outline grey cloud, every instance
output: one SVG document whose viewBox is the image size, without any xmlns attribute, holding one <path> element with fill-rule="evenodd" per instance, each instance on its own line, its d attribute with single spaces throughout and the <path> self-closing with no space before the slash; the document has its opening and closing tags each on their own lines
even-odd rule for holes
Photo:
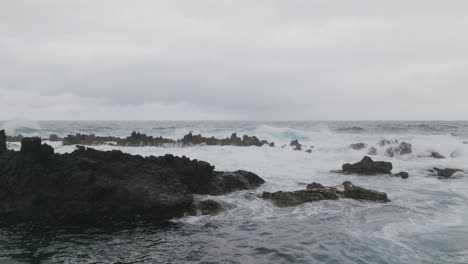
<svg viewBox="0 0 468 264">
<path fill-rule="evenodd" d="M 468 39 L 466 32 L 468 21 L 464 11 L 468 6 L 465 1 L 394 1 L 390 2 L 364 1 L 141 1 L 134 2 L 121 1 L 44 1 L 11 1 L 3 4 L 0 13 L 0 89 L 2 93 L 0 119 L 8 119 L 20 115 L 25 118 L 40 119 L 158 119 L 361 119 L 466 119 L 468 111 L 466 102 L 468 78 Z M 141 111 L 158 112 L 158 115 L 147 115 Z M 159 118 L 159 111 L 166 111 L 167 115 Z M 11 106 L 20 104 L 26 111 Z M 22 102 L 22 97 L 28 96 L 28 102 Z"/>
</svg>

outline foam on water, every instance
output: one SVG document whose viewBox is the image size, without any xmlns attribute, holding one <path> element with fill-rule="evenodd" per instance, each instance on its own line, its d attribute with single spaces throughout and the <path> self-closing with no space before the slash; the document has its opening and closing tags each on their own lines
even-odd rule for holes
<svg viewBox="0 0 468 264">
<path fill-rule="evenodd" d="M 125 228 L 110 232 L 101 230 L 88 239 L 86 234 L 54 231 L 60 239 L 46 241 L 44 245 L 38 243 L 35 250 L 51 256 L 44 258 L 46 262 L 62 261 L 87 263 L 96 262 L 131 261 L 165 263 L 197 262 L 255 263 L 468 263 L 468 175 L 461 175 L 453 179 L 442 180 L 427 176 L 426 170 L 435 167 L 455 167 L 468 171 L 467 155 L 468 145 L 461 143 L 467 135 L 455 136 L 449 133 L 427 133 L 425 125 L 421 133 L 395 133 L 394 128 L 384 133 L 373 133 L 372 129 L 360 124 L 366 132 L 336 131 L 328 125 L 316 124 L 301 127 L 258 124 L 249 123 L 238 125 L 224 124 L 208 127 L 173 124 L 169 126 L 141 125 L 141 127 L 158 127 L 157 135 L 165 134 L 177 139 L 189 131 L 200 132 L 207 136 L 228 137 L 232 132 L 245 133 L 278 143 L 276 148 L 264 147 L 200 146 L 180 148 L 131 147 L 121 148 L 106 146 L 94 147 L 102 150 L 119 149 L 126 152 L 145 156 L 170 154 L 208 161 L 215 165 L 217 170 L 232 170 L 245 169 L 256 173 L 266 180 L 266 184 L 254 191 L 243 191 L 215 197 L 200 196 L 196 199 L 214 199 L 222 202 L 228 210 L 216 216 L 189 217 L 174 220 L 174 227 L 155 228 L 144 224 Z M 385 204 L 361 202 L 347 199 L 304 204 L 293 208 L 279 208 L 255 196 L 263 191 L 291 190 L 302 189 L 301 183 L 319 182 L 325 185 L 337 186 L 347 179 L 360 186 L 387 192 L 392 202 Z M 382 151 L 373 159 L 391 161 L 394 166 L 393 172 L 406 171 L 410 173 L 410 178 L 405 180 L 387 176 L 368 177 L 334 174 L 330 170 L 339 169 L 343 163 L 359 161 L 369 149 L 353 150 L 348 148 L 350 143 L 364 142 L 373 147 L 381 139 L 404 141 L 413 144 L 413 153 L 405 156 L 385 157 Z M 296 138 L 308 146 L 315 146 L 310 154 L 289 149 L 289 141 Z M 448 158 L 440 160 L 421 156 L 429 151 L 437 151 Z M 61 153 L 73 151 L 75 146 L 62 146 L 54 141 L 55 151 Z M 17 239 L 17 233 L 1 230 L 0 240 Z M 0 257 L 13 259 L 7 250 Z M 449 156 L 455 149 L 460 154 L 453 158 Z M 129 254 L 117 252 L 116 248 L 124 248 Z M 28 251 L 18 243 L 18 250 Z M 0 242 L 1 250 L 5 249 L 5 242 Z M 280 144 L 288 144 L 283 150 Z M 72 252 L 81 252 L 78 256 Z"/>
</svg>

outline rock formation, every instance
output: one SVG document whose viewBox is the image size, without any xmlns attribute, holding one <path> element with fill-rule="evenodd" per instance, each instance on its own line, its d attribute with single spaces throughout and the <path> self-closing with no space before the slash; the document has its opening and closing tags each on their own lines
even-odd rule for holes
<svg viewBox="0 0 468 264">
<path fill-rule="evenodd" d="M 208 163 L 187 158 L 168 155 L 157 157 L 152 156 L 144 158 L 138 155 L 130 155 L 117 150 L 109 151 L 98 151 L 91 148 L 80 147 L 72 153 L 56 154 L 51 146 L 42 143 L 40 138 L 24 138 L 20 151 L 6 150 L 4 142 L 4 132 L 0 132 L 0 215 L 16 219 L 65 222 L 125 220 L 138 217 L 159 220 L 182 216 L 192 211 L 195 206 L 193 195 L 198 194 L 220 195 L 235 191 L 256 188 L 265 182 L 255 174 L 246 171 L 228 172 L 218 172 Z"/>
<path fill-rule="evenodd" d="M 263 192 L 261 198 L 272 201 L 277 207 L 287 207 L 296 206 L 304 203 L 313 202 L 324 200 L 337 200 L 341 198 L 347 198 L 359 200 L 365 200 L 377 202 L 389 202 L 389 200 L 386 193 L 376 191 L 356 186 L 354 186 L 350 181 L 343 182 L 344 190 L 340 190 L 334 187 L 326 187 L 318 183 L 314 183 L 307 185 L 307 189 L 290 192 L 286 192 L 280 191 L 272 193 L 270 192 Z"/>
<path fill-rule="evenodd" d="M 373 161 L 369 156 L 365 156 L 361 161 L 353 164 L 347 163 L 342 165 L 342 171 L 336 171 L 339 172 L 348 174 L 371 175 L 386 174 L 390 174 L 393 167 L 392 164 L 393 163 L 381 161 Z"/>
<path fill-rule="evenodd" d="M 135 132 L 132 132 L 130 136 L 125 138 L 121 138 L 109 136 L 107 137 L 97 136 L 92 134 L 88 135 L 79 134 L 69 135 L 63 139 L 63 145 L 88 145 L 88 146 L 105 144 L 109 142 L 115 142 L 116 146 L 129 147 L 153 147 L 176 146 L 183 147 L 197 145 L 219 145 L 224 146 L 228 145 L 237 146 L 259 146 L 267 145 L 274 148 L 274 142 L 269 142 L 265 140 L 261 140 L 254 136 L 245 135 L 241 138 L 234 132 L 230 137 L 223 139 L 218 139 L 214 137 L 205 137 L 200 134 L 196 135 L 190 132 L 181 139 L 176 140 L 160 137 L 155 137 Z"/>
</svg>

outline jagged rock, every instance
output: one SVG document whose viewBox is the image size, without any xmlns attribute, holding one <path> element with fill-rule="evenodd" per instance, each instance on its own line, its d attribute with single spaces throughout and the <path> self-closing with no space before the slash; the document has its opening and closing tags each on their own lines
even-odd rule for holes
<svg viewBox="0 0 468 264">
<path fill-rule="evenodd" d="M 109 151 L 100 151 L 89 148 L 80 147 L 72 153 L 56 154 L 51 146 L 41 143 L 40 138 L 23 138 L 20 151 L 7 150 L 0 154 L 0 216 L 17 219 L 59 222 L 104 221 L 133 219 L 137 217 L 159 220 L 182 216 L 194 208 L 194 194 L 225 194 L 233 191 L 256 188 L 264 182 L 261 178 L 251 172 L 239 171 L 230 173 L 214 171 L 214 167 L 205 162 L 169 155 L 158 157 L 151 156 L 145 158 L 138 155 L 130 155 L 117 150 Z"/>
<path fill-rule="evenodd" d="M 318 183 L 313 183 L 308 185 L 306 190 L 301 190 L 290 192 L 286 192 L 280 191 L 272 193 L 270 192 L 263 192 L 261 198 L 272 201 L 275 206 L 282 207 L 287 207 L 296 206 L 304 203 L 313 202 L 324 200 L 337 200 L 340 198 L 347 198 L 361 200 L 366 200 L 378 202 L 388 202 L 390 201 L 385 193 L 354 186 L 351 182 L 344 182 L 344 192 L 334 187 L 326 187 Z"/>
<path fill-rule="evenodd" d="M 1 154 L 7 151 L 7 147 L 6 144 L 7 138 L 4 130 L 0 130 L 0 154 Z"/>
<path fill-rule="evenodd" d="M 391 176 L 396 177 L 402 177 L 400 178 L 405 179 L 409 178 L 409 174 L 406 172 L 402 172 L 394 174 Z"/>
<path fill-rule="evenodd" d="M 440 169 L 435 167 L 432 172 L 437 172 L 437 175 L 444 178 L 450 178 L 457 172 L 464 172 L 463 170 L 459 169 L 452 168 L 448 168 Z"/>
<path fill-rule="evenodd" d="M 412 145 L 406 142 L 401 142 L 398 146 L 394 147 L 390 147 L 385 151 L 385 155 L 392 157 L 396 154 L 400 155 L 411 154 L 412 152 Z"/>
<path fill-rule="evenodd" d="M 390 174 L 393 167 L 392 164 L 393 163 L 381 161 L 373 161 L 370 157 L 366 156 L 361 160 L 362 161 L 352 164 L 347 163 L 342 165 L 342 173 L 352 174 L 367 175 Z"/>
<path fill-rule="evenodd" d="M 346 181 L 342 184 L 344 185 L 344 189 L 343 196 L 346 198 L 361 200 L 366 200 L 378 202 L 387 202 L 391 201 L 388 198 L 386 193 L 373 190 L 367 189 L 361 187 L 355 186 L 349 181 Z"/>
<path fill-rule="evenodd" d="M 7 136 L 7 142 L 21 142 L 24 137 L 24 136 L 20 134 L 21 135 L 13 136 Z"/>
<path fill-rule="evenodd" d="M 369 147 L 368 155 L 377 155 L 377 149 L 375 147 L 371 147 L 370 149 Z"/>
<path fill-rule="evenodd" d="M 302 146 L 296 138 L 295 140 L 294 140 L 290 142 L 290 146 L 292 146 L 294 150 L 299 151 L 303 150 L 302 149 Z"/>
<path fill-rule="evenodd" d="M 363 149 L 367 147 L 367 144 L 365 143 L 354 143 L 356 144 L 352 144 L 348 147 L 355 150 L 359 150 Z"/>
<path fill-rule="evenodd" d="M 433 151 L 431 152 L 430 153 L 430 157 L 437 159 L 445 159 L 445 157 L 437 152 Z"/>
</svg>

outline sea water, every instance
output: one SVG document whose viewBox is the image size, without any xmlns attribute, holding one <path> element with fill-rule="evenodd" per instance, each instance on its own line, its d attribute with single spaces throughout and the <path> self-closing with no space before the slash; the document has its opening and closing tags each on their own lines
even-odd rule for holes
<svg viewBox="0 0 468 264">
<path fill-rule="evenodd" d="M 257 190 L 237 192 L 217 197 L 200 196 L 196 199 L 213 199 L 221 202 L 227 210 L 216 216 L 187 217 L 160 224 L 142 222 L 130 223 L 116 223 L 104 226 L 39 226 L 32 223 L 0 224 L 0 263 L 468 263 L 468 175 L 461 173 L 450 179 L 440 179 L 428 175 L 427 169 L 435 167 L 453 167 L 468 170 L 468 122 L 399 122 L 240 122 L 208 121 L 204 122 L 162 121 L 70 121 L 54 122 L 9 121 L 0 123 L 0 129 L 5 129 L 9 135 L 39 136 L 46 137 L 51 133 L 63 136 L 72 133 L 80 133 L 126 137 L 133 131 L 176 139 L 190 132 L 221 138 L 228 137 L 233 133 L 253 135 L 276 143 L 275 147 L 196 146 L 171 148 L 93 146 L 101 150 L 119 149 L 125 152 L 146 156 L 172 154 L 210 162 L 219 170 L 250 170 L 265 179 L 266 183 Z M 387 192 L 391 203 L 372 203 L 346 199 L 309 203 L 289 208 L 279 208 L 255 196 L 263 191 L 292 190 L 304 189 L 303 183 L 317 182 L 331 186 L 337 186 L 348 180 L 359 186 Z M 407 171 L 410 175 L 409 179 L 386 176 L 363 176 L 334 174 L 331 170 L 340 169 L 343 163 L 360 161 L 370 148 L 382 139 L 405 141 L 413 145 L 413 153 L 404 156 L 386 157 L 382 148 L 372 159 L 390 161 L 394 166 L 393 172 Z M 72 152 L 76 147 L 50 141 L 58 153 Z M 289 147 L 289 142 L 296 139 L 313 153 L 295 151 Z M 350 149 L 349 144 L 363 142 L 369 146 L 361 150 Z M 430 151 L 436 151 L 447 158 L 441 159 L 426 157 Z M 18 149 L 19 143 L 10 143 L 9 148 Z"/>
</svg>

